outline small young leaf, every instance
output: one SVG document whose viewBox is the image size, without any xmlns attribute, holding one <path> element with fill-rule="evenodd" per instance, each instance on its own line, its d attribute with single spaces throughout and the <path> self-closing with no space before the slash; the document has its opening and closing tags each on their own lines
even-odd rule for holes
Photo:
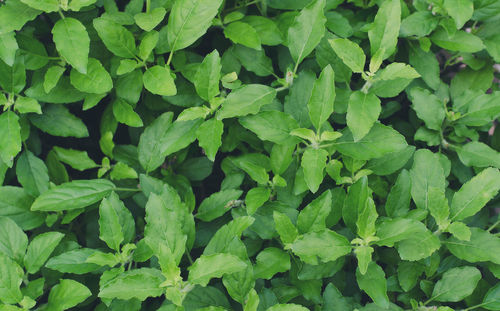
<svg viewBox="0 0 500 311">
<path fill-rule="evenodd" d="M 364 71 L 366 57 L 363 51 L 358 44 L 347 39 L 330 39 L 328 41 L 335 52 L 342 60 L 353 72 L 360 73 Z"/>
<path fill-rule="evenodd" d="M 165 96 L 172 96 L 177 94 L 177 89 L 169 68 L 157 65 L 147 69 L 143 77 L 144 87 L 149 91 L 154 94 Z"/>
</svg>

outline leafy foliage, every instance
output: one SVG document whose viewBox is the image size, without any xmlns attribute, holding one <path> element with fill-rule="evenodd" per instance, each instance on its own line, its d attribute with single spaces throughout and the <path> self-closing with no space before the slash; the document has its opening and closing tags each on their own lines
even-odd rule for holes
<svg viewBox="0 0 500 311">
<path fill-rule="evenodd" d="M 175 311 L 208 310 L 278 311 L 381 310 L 500 310 L 500 131 L 497 126 L 500 113 L 500 1 L 491 0 L 0 0 L 0 311 L 127 310 Z"/>
</svg>

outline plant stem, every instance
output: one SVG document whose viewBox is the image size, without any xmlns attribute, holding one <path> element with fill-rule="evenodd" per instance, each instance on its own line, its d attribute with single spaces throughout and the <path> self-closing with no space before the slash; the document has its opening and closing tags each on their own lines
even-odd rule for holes
<svg viewBox="0 0 500 311">
<path fill-rule="evenodd" d="M 114 188 L 113 190 L 118 191 L 133 192 L 139 192 L 143 191 L 141 189 L 129 188 L 124 188 L 116 187 L 118 188 Z"/>
<path fill-rule="evenodd" d="M 65 17 L 62 11 L 60 9 L 58 12 L 62 19 L 65 19 Z"/>
<path fill-rule="evenodd" d="M 171 62 L 174 52 L 175 51 L 171 51 L 168 58 L 166 65 L 169 66 Z"/>
<path fill-rule="evenodd" d="M 500 224 L 500 219 L 498 220 L 487 229 L 487 232 L 491 232 L 496 226 Z"/>
<path fill-rule="evenodd" d="M 151 4 L 151 0 L 146 0 L 146 13 L 149 13 Z"/>
</svg>

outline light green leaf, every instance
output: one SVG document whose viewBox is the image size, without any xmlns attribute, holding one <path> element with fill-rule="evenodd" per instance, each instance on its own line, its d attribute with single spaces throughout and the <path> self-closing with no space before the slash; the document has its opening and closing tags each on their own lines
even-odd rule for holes
<svg viewBox="0 0 500 311">
<path fill-rule="evenodd" d="M 354 252 L 355 252 L 358 263 L 358 268 L 361 275 L 365 275 L 368 270 L 369 265 L 372 260 L 372 254 L 374 251 L 373 247 L 368 246 L 359 246 L 355 248 Z"/>
<path fill-rule="evenodd" d="M 324 176 L 323 174 L 326 164 L 328 153 L 326 150 L 322 149 L 307 148 L 303 154 L 301 162 L 301 166 L 304 171 L 304 177 L 307 185 L 311 192 L 315 193 L 318 189 L 323 180 Z"/>
<path fill-rule="evenodd" d="M 117 195 L 113 192 L 109 198 L 104 198 L 101 203 L 99 207 L 99 229 L 100 233 L 99 238 L 103 241 L 112 249 L 116 251 L 120 251 L 120 244 L 124 241 L 124 236 L 120 222 L 119 213 L 117 209 L 123 209 L 125 208 L 119 199 Z"/>
<path fill-rule="evenodd" d="M 257 32 L 260 37 L 261 43 L 264 45 L 268 45 L 272 46 L 281 44 L 283 41 L 283 35 L 277 26 L 273 19 L 262 16 L 246 15 L 242 20 L 242 21 L 251 25 Z"/>
<path fill-rule="evenodd" d="M 473 53 L 478 52 L 484 49 L 485 47 L 481 39 L 474 35 L 461 30 L 450 36 L 443 28 L 439 28 L 430 37 L 433 43 L 442 48 L 452 51 L 456 51 L 469 53 Z"/>
<path fill-rule="evenodd" d="M 161 23 L 164 18 L 166 14 L 166 12 L 165 8 L 161 7 L 157 7 L 149 12 L 143 12 L 139 13 L 134 16 L 135 23 L 142 29 L 147 32 L 149 32 L 153 30 L 159 23 Z"/>
<path fill-rule="evenodd" d="M 211 221 L 221 216 L 230 210 L 232 206 L 234 201 L 239 199 L 243 192 L 244 191 L 231 189 L 232 190 L 225 190 L 215 193 L 211 195 L 207 198 L 203 200 L 199 207 L 197 212 L 196 217 L 204 221 Z"/>
<path fill-rule="evenodd" d="M 28 239 L 26 235 L 23 231 L 11 218 L 2 216 L 0 218 L 0 254 L 3 254 L 7 256 L 11 259 L 17 262 L 21 263 L 27 248 L 28 243 Z"/>
<path fill-rule="evenodd" d="M 347 124 L 352 134 L 355 141 L 359 141 L 368 134 L 374 123 L 377 121 L 381 111 L 381 103 L 377 96 L 371 93 L 364 93 L 360 91 L 355 91 L 350 95 L 346 118 Z"/>
<path fill-rule="evenodd" d="M 51 104 L 53 105 L 45 105 L 41 115 L 30 115 L 30 120 L 33 125 L 42 131 L 54 136 L 67 137 L 74 137 L 79 138 L 88 137 L 89 135 L 86 125 L 77 117 L 69 112 L 68 108 L 63 105 Z"/>
<path fill-rule="evenodd" d="M 352 248 L 348 240 L 343 236 L 335 232 L 328 229 L 325 229 L 320 231 L 307 233 L 298 237 L 291 245 L 292 251 L 306 263 L 314 265 L 317 265 L 321 262 L 326 262 L 333 261 L 341 257 L 350 253 Z"/>
<path fill-rule="evenodd" d="M 162 163 L 164 158 L 169 155 L 178 151 L 190 145 L 196 138 L 196 131 L 204 120 L 198 119 L 197 120 L 183 121 L 175 121 L 172 125 L 168 127 L 167 131 L 163 133 L 159 140 L 160 152 L 160 156 L 157 163 L 159 164 L 153 167 L 153 169 L 158 167 Z"/>
<path fill-rule="evenodd" d="M 247 264 L 236 256 L 228 253 L 217 253 L 219 254 L 203 255 L 196 260 L 188 269 L 189 271 L 189 275 L 188 279 L 191 284 L 198 284 L 205 287 L 212 278 L 219 278 L 226 274 L 230 274 L 244 270 L 247 266 Z"/>
<path fill-rule="evenodd" d="M 149 297 L 158 297 L 162 295 L 165 290 L 159 286 L 164 282 L 165 278 L 158 269 L 148 268 L 140 268 L 124 272 L 107 282 L 101 287 L 98 295 L 100 298 L 111 299 L 115 298 L 118 299 L 127 300 L 134 298 L 143 301 Z"/>
<path fill-rule="evenodd" d="M 40 10 L 49 13 L 58 11 L 60 7 L 59 1 L 57 0 L 21 0 L 21 2 L 25 4 L 34 9 Z"/>
<path fill-rule="evenodd" d="M 39 269 L 43 266 L 50 256 L 54 250 L 59 244 L 64 236 L 64 234 L 57 232 L 47 232 L 36 236 L 29 244 L 27 248 L 26 254 L 24 257 L 24 266 L 28 273 L 33 274 L 39 271 Z"/>
<path fill-rule="evenodd" d="M 85 75 L 73 69 L 71 70 L 70 75 L 70 80 L 72 85 L 77 89 L 82 92 L 97 94 L 101 94 L 109 92 L 113 87 L 113 82 L 110 75 L 98 60 L 93 58 L 88 58 L 88 65 Z"/>
<path fill-rule="evenodd" d="M 133 168 L 122 162 L 117 162 L 113 167 L 110 173 L 110 176 L 112 180 L 135 179 L 139 176 L 138 175 L 134 168 Z"/>
<path fill-rule="evenodd" d="M 284 251 L 278 248 L 272 247 L 268 247 L 259 253 L 256 258 L 256 263 L 254 268 L 254 272 L 255 278 L 271 279 L 276 273 L 282 273 L 290 270 L 291 265 L 290 260 L 290 256 Z"/>
<path fill-rule="evenodd" d="M 461 222 L 454 222 L 450 224 L 446 230 L 459 240 L 465 241 L 469 241 L 471 237 L 471 231 L 469 227 L 463 223 Z"/>
<path fill-rule="evenodd" d="M 113 101 L 112 106 L 113 114 L 117 121 L 121 123 L 125 124 L 131 127 L 142 127 L 143 123 L 139 115 L 133 109 L 133 107 L 124 100 L 120 98 Z"/>
<path fill-rule="evenodd" d="M 386 59 L 394 53 L 397 44 L 401 21 L 401 5 L 399 0 L 389 0 L 383 2 L 378 11 L 372 26 L 368 33 L 371 49 L 371 56 L 375 55 L 380 48 L 385 50 L 381 59 Z"/>
<path fill-rule="evenodd" d="M 496 285 L 489 289 L 485 296 L 484 297 L 483 302 L 480 307 L 490 310 L 495 310 L 500 308 L 500 283 L 497 283 Z"/>
<path fill-rule="evenodd" d="M 442 279 L 437 282 L 432 293 L 432 300 L 444 302 L 458 302 L 472 294 L 482 276 L 479 270 L 474 267 L 464 266 L 466 267 L 457 267 L 449 270 L 444 273 Z"/>
<path fill-rule="evenodd" d="M 68 8 L 73 11 L 80 11 L 81 8 L 89 6 L 95 3 L 98 0 L 71 0 L 71 1 L 69 4 Z"/>
<path fill-rule="evenodd" d="M 292 116 L 280 111 L 264 111 L 255 115 L 247 116 L 239 119 L 240 124 L 244 127 L 255 133 L 262 140 L 270 141 L 279 144 L 284 144 L 296 142 L 296 139 L 290 136 L 290 132 L 298 127 L 298 123 Z"/>
<path fill-rule="evenodd" d="M 275 225 L 275 228 L 279 235 L 282 242 L 285 244 L 293 243 L 298 236 L 298 231 L 296 227 L 292 223 L 288 216 L 278 211 L 273 211 L 273 217 Z"/>
<path fill-rule="evenodd" d="M 410 205 L 411 193 L 411 181 L 409 172 L 407 170 L 403 169 L 398 176 L 395 183 L 392 187 L 387 197 L 385 208 L 386 212 L 389 217 L 402 217 L 406 215 L 409 210 Z"/>
<path fill-rule="evenodd" d="M 15 33 L 13 32 L 9 32 L 4 34 L 0 34 L 0 59 L 4 62 L 9 66 L 13 66 L 15 61 L 16 52 L 19 48 L 18 44 L 15 37 Z"/>
<path fill-rule="evenodd" d="M 19 122 L 19 118 L 13 111 L 7 111 L 0 114 L 0 158 L 8 167 L 12 167 L 14 158 L 21 150 L 21 130 Z"/>
<path fill-rule="evenodd" d="M 167 67 L 157 65 L 147 69 L 144 74 L 143 79 L 144 87 L 149 91 L 154 94 L 165 96 L 172 96 L 177 94 L 177 89 L 173 78 L 170 69 Z"/>
<path fill-rule="evenodd" d="M 87 74 L 87 68 L 90 44 L 90 40 L 86 28 L 79 20 L 69 17 L 68 18 L 60 19 L 54 26 L 52 30 L 53 38 L 57 50 L 64 59 L 77 70 L 82 74 Z"/>
<path fill-rule="evenodd" d="M 496 237 L 488 232 L 478 228 L 470 228 L 471 236 L 469 241 L 460 240 L 454 237 L 445 242 L 448 249 L 452 254 L 458 258 L 472 263 L 477 262 L 490 261 L 496 264 L 500 264 L 500 239 Z"/>
<path fill-rule="evenodd" d="M 307 105 L 311 121 L 315 128 L 319 131 L 324 122 L 326 122 L 333 112 L 334 108 L 335 95 L 334 72 L 331 66 L 329 65 L 324 68 L 319 77 L 316 81 L 313 88 L 312 93 Z"/>
<path fill-rule="evenodd" d="M 489 146 L 481 142 L 474 141 L 461 146 L 456 148 L 457 153 L 459 158 L 464 164 L 468 166 L 481 167 L 487 167 L 492 166 L 500 169 L 500 153 L 493 149 Z"/>
<path fill-rule="evenodd" d="M 48 310 L 65 310 L 73 307 L 81 303 L 85 300 L 92 295 L 91 291 L 84 285 L 76 281 L 69 279 L 63 279 L 51 289 L 48 299 Z"/>
<path fill-rule="evenodd" d="M 342 217 L 345 224 L 354 232 L 356 232 L 356 224 L 360 211 L 366 208 L 367 201 L 371 194 L 371 190 L 368 186 L 368 178 L 364 176 L 349 187 L 348 193 L 343 203 L 342 212 Z"/>
<path fill-rule="evenodd" d="M 338 38 L 340 39 L 332 39 L 328 40 L 328 41 L 335 52 L 342 60 L 353 72 L 360 73 L 364 71 L 366 57 L 362 49 L 356 43 L 346 39 Z"/>
<path fill-rule="evenodd" d="M 196 136 L 199 142 L 200 147 L 204 150 L 208 158 L 213 162 L 219 148 L 222 144 L 221 138 L 223 133 L 224 125 L 222 121 L 214 118 L 203 122 L 199 127 L 196 132 Z"/>
<path fill-rule="evenodd" d="M 30 211 L 30 207 L 34 199 L 34 198 L 27 193 L 24 188 L 9 186 L 0 187 L 0 216 L 6 216 L 8 217 L 24 230 L 30 230 L 38 227 L 44 222 L 45 216 L 38 213 L 32 212 Z"/>
<path fill-rule="evenodd" d="M 55 146 L 53 149 L 55 152 L 59 160 L 69 165 L 73 168 L 82 171 L 98 167 L 98 165 L 88 156 L 87 151 L 83 151 L 72 149 L 67 149 Z"/>
<path fill-rule="evenodd" d="M 400 31 L 400 35 L 403 37 L 417 36 L 418 37 L 424 37 L 428 35 L 437 27 L 439 20 L 435 18 L 431 11 L 424 10 L 426 11 L 417 11 L 404 18 L 401 23 Z"/>
<path fill-rule="evenodd" d="M 272 61 L 266 54 L 264 50 L 258 50 L 251 48 L 246 47 L 242 45 L 237 45 L 232 47 L 230 51 L 235 55 L 243 67 L 259 76 L 265 77 L 274 74 L 274 70 L 272 65 Z"/>
<path fill-rule="evenodd" d="M 13 63 L 15 64 L 11 67 L 7 65 L 2 61 L 0 61 L 0 86 L 5 92 L 18 94 L 25 88 L 26 84 L 26 69 L 23 60 L 19 58 Z"/>
<path fill-rule="evenodd" d="M 300 233 L 304 233 L 322 230 L 326 228 L 326 220 L 330 213 L 332 206 L 332 196 L 331 191 L 327 190 L 322 194 L 306 206 L 299 214 L 297 220 L 297 228 L 299 229 Z"/>
<path fill-rule="evenodd" d="M 139 46 L 138 51 L 138 56 L 143 60 L 144 60 L 148 59 L 151 54 L 153 50 L 156 46 L 159 40 L 159 33 L 156 31 L 150 31 L 143 37 Z M 134 70 L 137 66 L 137 62 L 136 61 L 126 60 L 122 60 L 120 64 L 120 65 L 125 63 L 123 62 L 129 61 L 127 65 L 124 65 L 124 67 L 131 67 L 134 69 L 130 69 L 124 70 L 130 72 Z"/>
<path fill-rule="evenodd" d="M 3 34 L 11 32 L 20 30 L 27 22 L 35 19 L 41 12 L 41 11 L 32 8 L 24 4 L 18 0 L 10 0 L 6 1 L 4 5 L 0 7 L 0 34 Z"/>
<path fill-rule="evenodd" d="M 417 115 L 420 119 L 424 121 L 425 125 L 430 129 L 437 130 L 441 130 L 442 123 L 445 118 L 445 106 L 443 102 L 436 96 L 425 89 L 417 87 L 410 89 L 409 95 L 412 102 L 413 103 L 412 108 L 416 111 Z"/>
<path fill-rule="evenodd" d="M 0 254 L 0 274 L 3 276 L 0 280 L 0 301 L 6 304 L 15 304 L 21 301 L 24 295 L 21 293 L 20 286 L 22 282 L 24 273 L 23 269 L 15 262 L 8 257 L 1 253 Z"/>
<path fill-rule="evenodd" d="M 439 188 L 433 187 L 432 186 L 428 188 L 428 208 L 431 214 L 435 220 L 437 224 L 441 230 L 447 228 L 450 222 L 448 219 L 450 211 L 448 204 L 448 199 L 446 198 L 444 190 Z"/>
<path fill-rule="evenodd" d="M 191 45 L 200 37 L 204 34 L 211 25 L 213 19 L 216 15 L 223 1 L 221 0 L 181 0 L 175 2 L 171 10 L 167 26 L 167 34 L 169 46 L 171 51 L 175 51 L 183 49 Z"/>
<path fill-rule="evenodd" d="M 444 0 L 444 7 L 449 15 L 455 20 L 456 28 L 458 29 L 462 28 L 467 21 L 472 18 L 473 13 L 474 9 L 474 4 L 472 0 Z"/>
<path fill-rule="evenodd" d="M 86 207 L 99 201 L 103 198 L 110 194 L 115 187 L 113 183 L 107 180 L 101 179 L 97 179 L 93 180 L 77 180 L 59 185 L 51 189 L 44 193 L 36 199 L 31 207 L 31 211 L 59 211 L 77 209 Z"/>
<path fill-rule="evenodd" d="M 320 42 L 325 33 L 325 27 L 326 19 L 323 12 L 325 5 L 325 0 L 314 0 L 297 15 L 288 30 L 288 47 L 293 59 L 296 64 L 296 67 L 301 63 L 303 59 L 309 55 Z"/>
<path fill-rule="evenodd" d="M 235 43 L 235 44 L 239 44 L 258 50 L 262 49 L 261 45 L 261 41 L 258 32 L 250 25 L 246 23 L 240 21 L 236 21 L 231 23 L 224 28 L 224 33 L 225 37 L 229 39 Z"/>
<path fill-rule="evenodd" d="M 271 307 L 266 310 L 268 311 L 304 311 L 308 310 L 308 309 L 300 305 L 291 303 L 292 304 L 276 304 Z"/>
<path fill-rule="evenodd" d="M 500 173 L 498 169 L 494 168 L 487 168 L 464 184 L 462 186 L 459 191 L 455 193 L 452 200 L 451 207 L 451 220 L 458 221 L 474 215 L 478 212 L 497 194 L 500 189 Z"/>
<path fill-rule="evenodd" d="M 42 113 L 40 103 L 35 99 L 27 97 L 18 96 L 16 99 L 15 106 L 15 110 L 22 114 L 31 113 L 35 113 L 40 114 Z"/>
<path fill-rule="evenodd" d="M 390 127 L 383 125 L 379 123 L 375 123 L 368 133 L 368 134 L 358 141 L 354 141 L 353 135 L 349 130 L 343 131 L 343 136 L 334 143 L 333 144 L 338 151 L 343 154 L 359 160 L 368 160 L 381 157 L 389 153 L 401 151 L 407 147 L 407 144 L 404 137 L 398 132 Z"/>
<path fill-rule="evenodd" d="M 411 192 L 413 200 L 418 208 L 428 209 L 429 203 L 429 188 L 434 187 L 444 191 L 445 185 L 445 177 L 443 169 L 439 160 L 438 156 L 427 149 L 420 149 L 415 152 L 413 165 L 410 171 L 411 181 Z"/>
<path fill-rule="evenodd" d="M 23 187 L 26 191 L 26 192 L 35 197 L 48 190 L 49 186 L 49 181 L 48 170 L 45 164 L 41 159 L 37 158 L 34 154 L 27 150 L 25 150 L 18 159 L 16 165 L 16 174 L 19 182 Z"/>
<path fill-rule="evenodd" d="M 253 215 L 257 210 L 260 207 L 266 202 L 268 201 L 271 194 L 271 190 L 269 188 L 265 187 L 256 187 L 249 190 L 245 198 L 245 202 L 246 208 L 248 215 Z"/>
<path fill-rule="evenodd" d="M 135 40 L 133 34 L 124 27 L 110 20 L 102 18 L 98 18 L 93 20 L 93 25 L 102 41 L 108 49 L 114 54 L 121 57 L 128 58 L 135 58 L 136 49 Z"/>
<path fill-rule="evenodd" d="M 256 84 L 248 84 L 230 93 L 223 103 L 221 108 L 217 113 L 217 119 L 222 120 L 222 119 L 248 115 L 257 113 L 260 111 L 261 107 L 269 104 L 273 101 L 277 93 L 275 89 L 264 85 Z"/>
<path fill-rule="evenodd" d="M 80 275 L 95 271 L 101 268 L 100 266 L 92 263 L 87 262 L 87 259 L 97 251 L 87 248 L 81 248 L 65 252 L 49 259 L 45 266 L 50 269 L 65 273 L 71 273 Z"/>
<path fill-rule="evenodd" d="M 403 63 L 392 63 L 388 65 L 388 66 L 381 70 L 379 70 L 375 76 L 373 84 L 369 90 L 377 96 L 386 98 L 389 97 L 395 97 L 400 93 L 410 84 L 413 79 L 420 77 L 418 73 L 415 69 L 408 65 Z"/>
<path fill-rule="evenodd" d="M 376 210 L 375 204 L 372 198 L 368 197 L 364 204 L 359 206 L 358 210 L 358 214 L 356 224 L 358 236 L 364 239 L 374 236 L 376 231 L 375 226 L 375 222 L 378 218 L 378 214 Z"/>
<path fill-rule="evenodd" d="M 146 128 L 140 138 L 138 148 L 138 160 L 147 173 L 153 170 L 162 164 L 164 160 L 161 156 L 161 147 L 162 145 L 160 140 L 169 128 L 172 122 L 173 116 L 173 112 L 166 112 L 162 114 L 148 126 Z"/>
<path fill-rule="evenodd" d="M 194 84 L 198 95 L 207 102 L 211 100 L 220 93 L 219 85 L 221 74 L 222 65 L 221 64 L 221 60 L 218 52 L 219 51 L 215 50 L 206 56 L 201 64 L 198 68 L 194 80 Z"/>
<path fill-rule="evenodd" d="M 374 262 L 371 261 L 365 274 L 361 274 L 359 269 L 356 270 L 356 278 L 358 285 L 360 289 L 366 292 L 370 297 L 379 307 L 384 308 L 389 308 L 389 299 L 387 295 L 387 283 L 383 269 Z"/>
</svg>

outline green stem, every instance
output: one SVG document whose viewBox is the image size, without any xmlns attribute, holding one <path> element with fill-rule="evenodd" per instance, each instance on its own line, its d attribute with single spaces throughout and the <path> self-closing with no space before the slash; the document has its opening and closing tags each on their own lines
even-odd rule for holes
<svg viewBox="0 0 500 311">
<path fill-rule="evenodd" d="M 236 6 L 230 9 L 225 10 L 224 13 L 226 13 L 234 11 L 239 9 L 245 7 L 261 2 L 261 0 L 254 0 L 256 1 L 251 1 L 244 4 L 245 5 Z"/>
<path fill-rule="evenodd" d="M 131 192 L 139 192 L 143 191 L 140 189 L 128 188 L 123 188 L 117 187 L 112 190 L 118 191 Z"/>
<path fill-rule="evenodd" d="M 496 222 L 487 229 L 487 232 L 491 232 L 496 226 L 500 224 L 500 219 L 498 220 L 496 221 L 498 222 Z"/>
<path fill-rule="evenodd" d="M 174 52 L 175 51 L 171 51 L 168 58 L 166 65 L 169 66 L 171 62 Z"/>
<path fill-rule="evenodd" d="M 62 11 L 60 9 L 58 12 L 62 19 L 65 19 L 65 17 Z"/>
<path fill-rule="evenodd" d="M 286 86 L 283 86 L 275 89 L 277 93 L 278 92 L 282 91 L 285 90 L 286 90 L 290 87 Z"/>
<path fill-rule="evenodd" d="M 186 254 L 189 261 L 191 265 L 194 263 L 194 262 L 189 252 L 189 251 L 186 250 Z"/>
<path fill-rule="evenodd" d="M 151 0 L 146 0 L 146 13 L 149 13 L 151 4 Z"/>
<path fill-rule="evenodd" d="M 475 309 L 488 304 L 490 303 L 482 303 L 480 304 L 466 308 L 467 309 L 463 309 L 460 311 L 467 311 Z"/>
</svg>

